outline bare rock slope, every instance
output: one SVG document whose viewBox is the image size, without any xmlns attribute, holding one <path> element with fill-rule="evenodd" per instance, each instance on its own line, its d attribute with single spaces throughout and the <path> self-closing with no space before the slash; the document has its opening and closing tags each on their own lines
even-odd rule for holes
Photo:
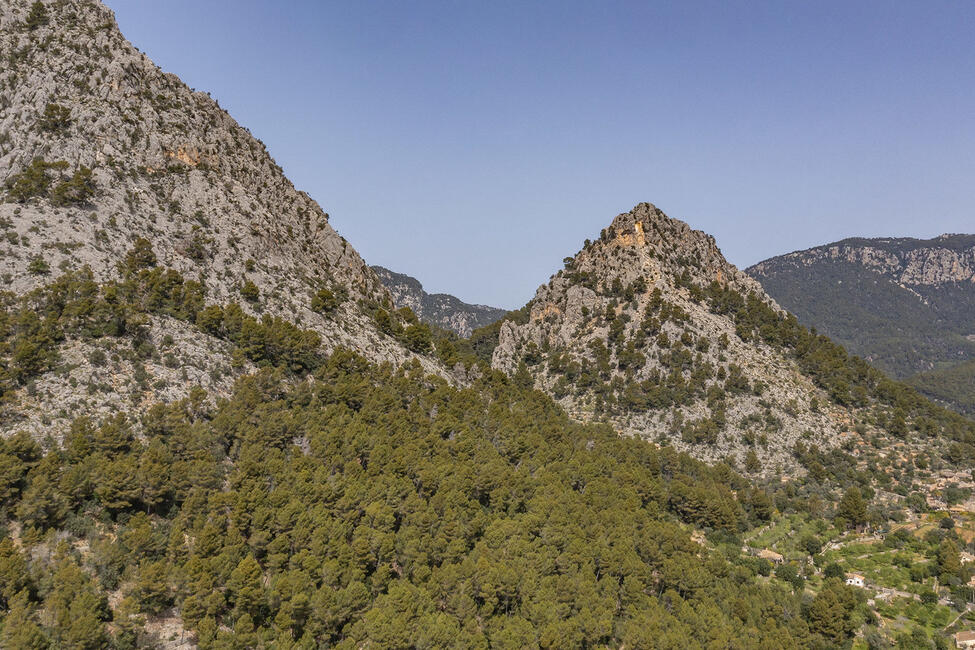
<svg viewBox="0 0 975 650">
<path fill-rule="evenodd" d="M 261 143 L 237 123 L 206 94 L 192 91 L 174 75 L 164 73 L 120 34 L 111 11 L 93 0 L 72 0 L 48 4 L 48 22 L 31 30 L 24 25 L 31 3 L 26 0 L 9 0 L 0 7 L 0 48 L 5 64 L 0 72 L 0 184 L 7 184 L 7 202 L 0 205 L 4 236 L 0 249 L 0 272 L 7 288 L 20 293 L 43 283 L 60 269 L 88 265 L 101 277 L 110 277 L 136 237 L 149 238 L 161 263 L 193 278 L 204 277 L 212 301 L 241 300 L 241 289 L 248 279 L 258 288 L 260 308 L 317 329 L 328 345 L 350 345 L 388 359 L 408 357 L 402 348 L 383 335 L 355 308 L 358 300 L 388 300 L 389 294 L 352 246 L 330 226 L 327 214 L 308 195 L 295 189 Z M 48 168 L 49 189 L 27 197 L 12 195 L 12 186 L 37 159 L 63 165 L 63 169 Z M 337 318 L 324 318 L 309 309 L 310 295 L 325 287 L 349 296 Z M 76 201 L 62 199 L 54 190 L 84 167 L 91 169 L 92 196 Z"/>
<path fill-rule="evenodd" d="M 511 374 L 528 372 L 537 386 L 553 395 L 571 412 L 582 419 L 606 419 L 626 433 L 676 445 L 707 459 L 728 458 L 743 461 L 752 450 L 766 470 L 789 465 L 789 454 L 798 439 L 829 447 L 837 444 L 851 419 L 783 351 L 750 337 L 743 338 L 733 318 L 714 311 L 703 290 L 715 286 L 737 295 L 749 295 L 780 310 L 755 281 L 725 260 L 712 237 L 666 215 L 646 202 L 615 218 L 596 241 L 590 242 L 536 293 L 526 318 L 512 318 L 502 323 L 492 365 Z"/>
<path fill-rule="evenodd" d="M 207 304 L 241 303 L 247 313 L 277 315 L 320 335 L 324 352 L 342 346 L 353 348 L 375 361 L 401 362 L 414 357 L 429 371 L 444 373 L 435 361 L 408 351 L 400 342 L 378 330 L 370 311 L 391 299 L 389 293 L 351 245 L 330 226 L 328 216 L 315 201 L 292 185 L 261 142 L 231 118 L 208 94 L 193 91 L 172 74 L 165 73 L 123 37 L 110 10 L 95 0 L 66 0 L 42 3 L 40 13 L 29 0 L 6 0 L 0 4 L 0 238 L 0 275 L 4 289 L 18 296 L 49 283 L 64 272 L 89 266 L 98 282 L 119 277 L 118 266 L 138 238 L 149 240 L 159 263 L 205 285 Z M 179 397 L 197 383 L 216 389 L 226 382 L 196 382 L 191 371 L 166 378 L 167 370 L 148 383 L 168 386 L 158 397 Z M 200 337 L 177 350 L 176 368 L 209 342 Z M 328 309 L 313 309 L 313 297 L 322 291 L 329 299 Z M 156 322 L 155 332 L 172 326 Z"/>
</svg>

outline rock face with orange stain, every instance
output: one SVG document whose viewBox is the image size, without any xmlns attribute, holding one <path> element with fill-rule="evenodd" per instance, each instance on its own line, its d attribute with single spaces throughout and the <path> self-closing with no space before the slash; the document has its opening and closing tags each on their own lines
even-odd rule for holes
<svg viewBox="0 0 975 650">
<path fill-rule="evenodd" d="M 93 194 L 77 204 L 55 205 L 48 196 L 40 195 L 0 203 L 0 218 L 6 237 L 0 241 L 0 267 L 5 289 L 20 293 L 50 281 L 62 269 L 90 266 L 98 279 L 112 278 L 134 239 L 145 236 L 149 240 L 160 263 L 192 278 L 205 278 L 209 300 L 220 303 L 237 301 L 250 308 L 239 292 L 245 278 L 260 289 L 260 312 L 282 316 L 319 332 L 329 348 L 339 345 L 356 348 L 376 360 L 406 360 L 414 355 L 380 332 L 356 303 L 388 301 L 390 294 L 354 248 L 329 224 L 329 215 L 308 195 L 296 189 L 259 140 L 237 122 L 206 93 L 193 91 L 174 75 L 164 72 L 122 36 L 110 9 L 95 0 L 71 0 L 47 4 L 49 22 L 28 34 L 21 26 L 33 3 L 28 0 L 11 0 L 0 5 L 0 52 L 19 52 L 0 68 L 0 84 L 5 89 L 0 121 L 0 199 L 7 188 L 38 156 L 49 162 L 65 161 L 66 169 L 47 173 L 68 176 L 83 166 L 92 169 Z M 325 287 L 349 297 L 328 319 L 310 309 L 311 295 Z M 53 272 L 46 274 L 31 273 L 30 262 L 40 257 Z M 54 123 L 44 115 L 52 109 L 61 116 Z"/>
<path fill-rule="evenodd" d="M 196 167 L 202 162 L 215 165 L 219 163 L 217 155 L 208 156 L 200 152 L 196 147 L 192 146 L 186 147 L 180 146 L 173 150 L 168 150 L 164 153 L 170 158 L 172 158 L 190 167 Z"/>
<path fill-rule="evenodd" d="M 826 447 L 837 444 L 841 427 L 818 404 L 830 399 L 779 350 L 738 336 L 732 318 L 711 312 L 702 291 L 714 283 L 743 295 L 754 295 L 778 309 L 756 281 L 726 261 L 712 237 L 670 217 L 646 202 L 619 216 L 535 293 L 526 322 L 504 321 L 492 359 L 494 367 L 513 374 L 524 368 L 533 376 L 537 387 L 549 392 L 579 419 L 607 419 L 625 433 L 671 443 L 709 461 L 730 456 L 743 462 L 748 449 L 755 449 L 767 474 L 792 465 L 790 451 L 801 437 Z"/>
<path fill-rule="evenodd" d="M 175 76 L 163 71 L 121 35 L 111 10 L 96 0 L 45 2 L 48 22 L 31 30 L 24 24 L 33 0 L 7 0 L 0 4 L 0 87 L 4 88 L 0 105 L 0 270 L 5 291 L 21 294 L 54 281 L 64 271 L 89 266 L 98 281 L 117 278 L 119 265 L 137 238 L 148 238 L 159 264 L 178 271 L 186 278 L 205 282 L 207 303 L 238 302 L 250 313 L 279 316 L 320 334 L 324 352 L 340 346 L 355 349 L 375 362 L 417 359 L 427 371 L 448 374 L 435 359 L 414 354 L 393 338 L 381 332 L 362 305 L 388 302 L 390 294 L 354 248 L 330 226 L 328 214 L 308 195 L 296 189 L 259 140 L 237 122 L 206 93 L 193 91 Z M 201 354 L 185 352 L 214 346 L 202 337 L 175 348 L 171 364 L 154 363 L 149 373 L 164 388 L 154 389 L 156 400 L 179 399 L 195 382 L 222 393 L 233 381 L 197 380 L 195 368 L 222 368 L 216 348 L 213 363 L 200 362 Z M 60 426 L 41 401 L 31 413 L 21 391 L 8 402 L 25 405 L 20 414 L 2 412 L 3 428 L 24 421 L 39 438 Z M 45 170 L 50 186 L 12 194 L 9 188 L 37 159 L 58 165 Z M 49 189 L 90 168 L 89 194 L 77 194 L 64 202 Z M 327 315 L 311 309 L 313 295 L 324 288 L 347 298 Z M 61 396 L 71 392 L 65 374 L 37 379 L 48 394 Z M 248 301 L 241 290 L 246 280 L 258 287 L 258 300 Z M 118 405 L 107 402 L 87 410 L 93 417 Z M 83 415 L 84 408 L 62 404 L 61 411 Z M 160 331 L 172 326 L 153 321 L 149 326 Z M 82 349 L 66 341 L 65 351 Z"/>
</svg>

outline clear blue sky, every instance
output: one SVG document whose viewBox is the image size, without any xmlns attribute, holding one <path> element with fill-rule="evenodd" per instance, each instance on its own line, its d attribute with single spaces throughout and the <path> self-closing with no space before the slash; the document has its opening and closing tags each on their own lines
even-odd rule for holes
<svg viewBox="0 0 975 650">
<path fill-rule="evenodd" d="M 770 256 L 851 236 L 927 236 L 975 230 L 975 1 L 761 2 L 358 2 L 211 0 L 109 0 L 125 35 L 164 68 L 211 95 L 263 141 L 297 186 L 314 196 L 367 261 L 417 276 L 429 291 L 451 292 L 466 300 L 513 308 L 524 304 L 586 237 L 594 237 L 617 214 L 644 200 L 714 235 L 728 259 L 742 267 Z"/>
</svg>

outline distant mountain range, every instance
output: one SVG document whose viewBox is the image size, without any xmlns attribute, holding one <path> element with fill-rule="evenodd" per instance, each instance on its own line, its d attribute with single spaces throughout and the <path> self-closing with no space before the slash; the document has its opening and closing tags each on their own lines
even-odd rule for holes
<svg viewBox="0 0 975 650">
<path fill-rule="evenodd" d="M 373 265 L 372 269 L 392 295 L 394 306 L 399 307 L 409 307 L 422 321 L 454 332 L 462 337 L 469 337 L 473 330 L 491 324 L 504 316 L 508 310 L 489 306 L 467 303 L 452 295 L 440 293 L 430 294 L 425 291 L 419 280 L 408 275 L 395 272 L 381 266 Z"/>
<path fill-rule="evenodd" d="M 896 378 L 907 380 L 925 393 L 967 413 L 975 412 L 975 234 L 947 234 L 928 240 L 908 238 L 848 239 L 772 258 L 746 269 L 778 303 L 796 315 L 804 324 L 815 327 Z"/>
</svg>

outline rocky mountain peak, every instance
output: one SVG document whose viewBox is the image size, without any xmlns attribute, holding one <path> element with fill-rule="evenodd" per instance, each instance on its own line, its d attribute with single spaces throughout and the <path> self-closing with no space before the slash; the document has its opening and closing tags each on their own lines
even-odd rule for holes
<svg viewBox="0 0 975 650">
<path fill-rule="evenodd" d="M 0 47 L 10 63 L 0 75 L 0 81 L 7 90 L 0 119 L 0 181 L 16 190 L 11 210 L 30 217 L 47 206 L 64 218 L 47 218 L 53 238 L 106 231 L 104 252 L 79 259 L 100 273 L 110 271 L 122 246 L 140 235 L 152 239 L 163 262 L 184 271 L 208 270 L 215 293 L 231 296 L 234 288 L 211 270 L 218 268 L 235 280 L 246 272 L 268 277 L 273 267 L 303 268 L 319 282 L 337 281 L 359 297 L 382 298 L 386 293 L 356 253 L 329 227 L 327 214 L 307 195 L 296 190 L 260 142 L 240 126 L 207 94 L 191 91 L 175 75 L 164 73 L 120 35 L 110 9 L 91 0 L 46 3 L 46 21 L 34 27 L 25 26 L 31 2 L 7 2 L 0 11 L 3 28 Z M 57 186 L 84 169 L 90 170 L 88 196 L 70 197 L 52 196 Z M 7 264 L 14 288 L 21 289 L 37 282 L 18 265 Z M 52 187 L 45 188 L 22 182 L 25 174 L 33 174 Z M 253 260 L 254 271 L 243 268 L 247 259 Z M 66 261 L 56 254 L 55 265 Z M 111 229 L 125 236 L 111 236 Z M 99 224 L 102 214 L 109 223 Z"/>
<path fill-rule="evenodd" d="M 473 330 L 493 323 L 505 316 L 506 310 L 485 305 L 467 303 L 452 295 L 440 293 L 430 294 L 425 291 L 419 280 L 408 275 L 395 272 L 381 266 L 371 266 L 372 269 L 391 293 L 394 305 L 398 308 L 409 307 L 423 322 L 452 331 L 462 337 L 469 337 Z"/>
<path fill-rule="evenodd" d="M 616 216 L 608 227 L 602 230 L 598 239 L 587 243 L 581 251 L 571 258 L 566 258 L 566 268 L 555 276 L 552 282 L 562 285 L 577 283 L 588 285 L 600 281 L 611 289 L 614 282 L 626 286 L 638 281 L 642 287 L 676 290 L 691 283 L 706 286 L 713 281 L 732 286 L 740 291 L 761 291 L 759 285 L 727 261 L 711 235 L 692 228 L 684 222 L 668 216 L 651 203 L 639 203 L 633 210 Z M 545 297 L 546 289 L 543 285 L 535 300 Z"/>
<path fill-rule="evenodd" d="M 788 451 L 803 432 L 826 446 L 835 444 L 840 428 L 833 415 L 815 406 L 830 401 L 784 352 L 763 343 L 718 305 L 729 298 L 777 320 L 785 316 L 755 281 L 725 260 L 712 237 L 668 216 L 650 203 L 639 204 L 632 211 L 617 216 L 595 241 L 590 241 L 536 292 L 525 318 L 513 318 L 502 323 L 492 365 L 513 375 L 526 369 L 538 387 L 550 393 L 579 419 L 607 419 L 626 433 L 672 443 L 710 460 L 729 456 L 743 460 L 748 449 L 765 458 L 768 469 L 788 462 Z M 765 445 L 753 450 L 755 439 L 765 439 Z"/>
</svg>

